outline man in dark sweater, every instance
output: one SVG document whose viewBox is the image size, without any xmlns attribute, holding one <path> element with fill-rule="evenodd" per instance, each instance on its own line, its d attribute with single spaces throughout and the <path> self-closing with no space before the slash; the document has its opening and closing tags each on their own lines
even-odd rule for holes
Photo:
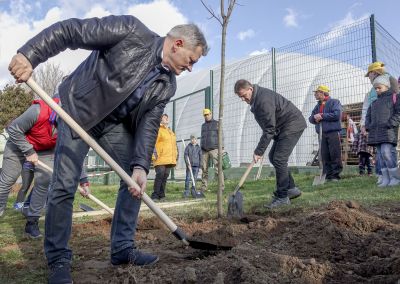
<svg viewBox="0 0 400 284">
<path fill-rule="evenodd" d="M 269 89 L 253 84 L 246 80 L 242 79 L 235 83 L 234 91 L 241 100 L 249 104 L 257 122 L 262 129 L 263 133 L 253 155 L 254 162 L 257 162 L 264 154 L 271 140 L 274 140 L 269 156 L 270 161 L 275 168 L 276 174 L 276 190 L 272 202 L 264 206 L 270 209 L 285 205 L 290 205 L 290 199 L 296 198 L 302 194 L 296 186 L 288 168 L 288 159 L 306 127 L 306 122 L 300 110 L 295 107 L 292 102 L 286 99 L 281 95 Z"/>
<path fill-rule="evenodd" d="M 201 132 L 201 139 L 202 161 L 202 180 L 201 191 L 203 192 L 207 190 L 208 182 L 208 170 L 209 158 L 213 159 L 213 162 L 215 166 L 215 176 L 218 176 L 218 121 L 214 120 L 210 109 L 204 109 L 203 114 L 205 121 L 202 125 Z M 224 181 L 222 186 L 224 189 Z M 223 172 L 220 173 L 223 175 Z M 224 180 L 224 178 L 221 179 Z"/>
<path fill-rule="evenodd" d="M 314 108 L 309 118 L 310 123 L 314 124 L 317 133 L 319 134 L 322 129 L 322 138 L 320 147 L 323 164 L 323 171 L 326 175 L 326 181 L 339 181 L 342 168 L 340 135 L 341 127 L 341 117 L 342 107 L 339 100 L 330 98 L 329 94 L 330 90 L 327 86 L 321 85 L 314 91 L 314 95 L 318 103 Z"/>
</svg>

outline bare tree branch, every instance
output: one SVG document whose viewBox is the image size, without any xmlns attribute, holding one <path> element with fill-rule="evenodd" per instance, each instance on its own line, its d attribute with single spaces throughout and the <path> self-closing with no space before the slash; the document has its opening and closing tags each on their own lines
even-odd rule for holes
<svg viewBox="0 0 400 284">
<path fill-rule="evenodd" d="M 61 69 L 60 66 L 52 63 L 46 63 L 43 65 L 36 69 L 33 75 L 33 77 L 38 84 L 42 86 L 42 87 L 48 94 L 52 95 L 56 92 L 56 88 L 59 83 L 60 83 L 62 79 L 65 74 L 64 73 Z"/>
<path fill-rule="evenodd" d="M 229 19 L 232 13 L 236 0 L 230 0 L 227 14 L 227 19 Z"/>
<path fill-rule="evenodd" d="M 222 27 L 223 23 L 222 19 L 221 19 L 217 16 L 219 15 L 216 15 L 212 8 L 212 7 L 207 6 L 204 2 L 203 0 L 200 0 L 203 5 L 206 9 L 211 15 L 212 16 L 208 19 L 213 18 L 215 18 L 221 25 Z"/>
</svg>

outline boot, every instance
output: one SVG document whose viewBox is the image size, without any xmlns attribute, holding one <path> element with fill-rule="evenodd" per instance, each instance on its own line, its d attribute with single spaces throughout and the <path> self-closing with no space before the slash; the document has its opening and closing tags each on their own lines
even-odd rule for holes
<svg viewBox="0 0 400 284">
<path fill-rule="evenodd" d="M 38 219 L 34 218 L 30 218 L 27 222 L 25 228 L 25 233 L 28 237 L 33 239 L 37 239 L 42 237 L 42 235 L 39 229 L 38 223 Z"/>
<path fill-rule="evenodd" d="M 301 196 L 302 192 L 300 191 L 298 187 L 293 187 L 295 188 L 288 189 L 288 195 L 289 199 L 294 199 L 300 196 Z"/>
<path fill-rule="evenodd" d="M 377 178 L 378 176 L 377 183 L 375 184 L 380 185 L 382 182 L 382 175 L 378 175 Z"/>
<path fill-rule="evenodd" d="M 389 174 L 390 178 L 390 182 L 389 182 L 388 186 L 396 186 L 400 184 L 400 177 L 399 172 L 397 167 L 393 168 L 388 169 Z"/>
<path fill-rule="evenodd" d="M 380 187 L 384 187 L 388 186 L 390 182 L 390 178 L 388 168 L 383 168 L 381 169 L 382 173 L 382 182 L 377 186 Z"/>
<path fill-rule="evenodd" d="M 159 260 L 158 256 L 147 253 L 140 251 L 134 247 L 129 247 L 121 251 L 111 255 L 111 262 L 113 265 L 130 264 L 138 266 L 150 266 L 154 264 Z"/>
<path fill-rule="evenodd" d="M 276 196 L 274 196 L 272 202 L 269 204 L 265 204 L 264 207 L 269 209 L 273 209 L 279 207 L 292 204 L 290 202 L 290 201 L 289 197 L 286 197 L 280 198 Z"/>
<path fill-rule="evenodd" d="M 395 167 L 393 168 L 387 170 L 389 170 L 389 174 L 391 174 L 391 178 L 393 176 L 395 178 L 399 180 L 400 180 L 400 173 L 399 168 Z"/>
<path fill-rule="evenodd" d="M 287 196 L 288 194 L 289 199 L 294 199 L 300 196 L 301 196 L 302 193 L 299 188 L 295 186 L 295 187 L 288 189 Z M 273 197 L 278 197 L 276 189 L 273 193 Z"/>
<path fill-rule="evenodd" d="M 48 284 L 72 284 L 73 282 L 71 275 L 71 270 L 70 263 L 56 263 L 52 265 L 51 265 L 49 270 L 50 270 L 48 278 Z"/>
</svg>

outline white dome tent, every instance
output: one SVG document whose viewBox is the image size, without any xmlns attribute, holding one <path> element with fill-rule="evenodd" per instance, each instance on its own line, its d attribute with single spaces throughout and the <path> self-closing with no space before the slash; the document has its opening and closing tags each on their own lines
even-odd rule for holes
<svg viewBox="0 0 400 284">
<path fill-rule="evenodd" d="M 275 59 L 277 92 L 294 103 L 302 112 L 307 121 L 308 126 L 294 150 L 289 161 L 290 166 L 304 166 L 313 159 L 312 151 L 318 146 L 317 135 L 314 130 L 314 126 L 308 123 L 308 118 L 316 103 L 313 92 L 319 84 L 329 85 L 331 92 L 331 96 L 340 100 L 343 105 L 362 102 L 366 93 L 370 90 L 371 85 L 363 70 L 350 64 L 336 60 L 295 53 L 275 53 Z M 262 133 L 251 112 L 249 106 L 241 101 L 233 92 L 234 83 L 239 79 L 246 79 L 255 84 L 272 89 L 272 74 L 271 53 L 265 53 L 226 65 L 225 82 L 224 111 L 224 143 L 225 149 L 230 155 L 232 165 L 236 167 L 251 160 L 252 154 Z M 177 94 L 173 97 L 175 101 L 175 128 L 178 140 L 183 139 L 188 139 L 191 132 L 199 137 L 203 121 L 202 112 L 205 100 L 203 91 L 184 97 L 184 96 L 205 88 L 210 85 L 210 71 L 205 70 L 178 78 Z M 220 68 L 214 68 L 213 73 L 213 118 L 218 119 L 219 90 Z M 172 103 L 169 103 L 165 111 L 172 115 Z M 268 159 L 264 159 L 264 163 L 268 163 Z"/>
</svg>

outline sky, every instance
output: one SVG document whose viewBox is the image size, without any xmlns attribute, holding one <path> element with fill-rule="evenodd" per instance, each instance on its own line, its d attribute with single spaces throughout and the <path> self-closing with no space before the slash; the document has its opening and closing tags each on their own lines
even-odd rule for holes
<svg viewBox="0 0 400 284">
<path fill-rule="evenodd" d="M 7 68 L 12 57 L 21 46 L 32 37 L 45 28 L 58 21 L 73 18 L 103 17 L 112 14 L 116 15 L 129 14 L 137 17 L 152 30 L 163 36 L 175 25 L 192 22 L 201 27 L 211 48 L 209 54 L 201 59 L 194 67 L 192 72 L 205 69 L 209 69 L 220 64 L 221 42 L 221 26 L 204 7 L 200 0 L 150 0 L 146 1 L 112 0 L 45 0 L 0 0 L 0 89 L 13 80 Z M 377 21 L 400 42 L 399 16 L 400 6 L 398 0 L 383 0 L 379 1 L 365 0 L 356 1 L 346 0 L 325 1 L 321 0 L 305 0 L 301 1 L 287 0 L 274 1 L 260 0 L 240 0 L 233 10 L 227 32 L 226 57 L 227 63 L 268 51 L 273 47 L 280 47 L 354 22 L 374 14 Z M 73 71 L 76 66 L 88 56 L 89 52 L 84 50 L 71 51 L 66 50 L 48 61 L 60 65 L 61 69 L 66 73 Z M 217 15 L 220 11 L 220 0 L 203 0 Z"/>
</svg>

